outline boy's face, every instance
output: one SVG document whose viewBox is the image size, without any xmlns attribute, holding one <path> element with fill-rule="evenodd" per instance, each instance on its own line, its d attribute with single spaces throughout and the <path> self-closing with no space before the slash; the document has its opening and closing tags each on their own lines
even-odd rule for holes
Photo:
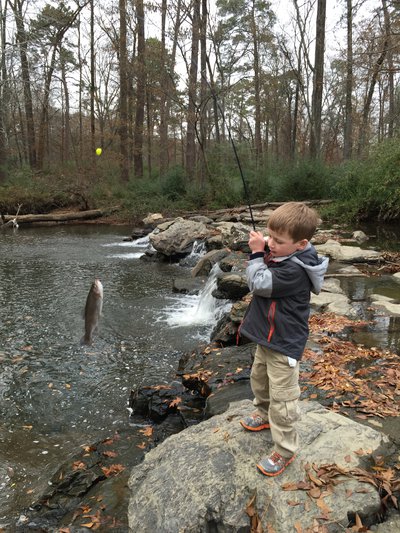
<svg viewBox="0 0 400 533">
<path fill-rule="evenodd" d="M 306 239 L 294 242 L 291 236 L 286 232 L 277 233 L 269 228 L 267 228 L 268 232 L 267 243 L 271 253 L 272 257 L 281 257 L 288 256 L 292 254 L 297 251 L 304 249 L 309 241 Z"/>
</svg>

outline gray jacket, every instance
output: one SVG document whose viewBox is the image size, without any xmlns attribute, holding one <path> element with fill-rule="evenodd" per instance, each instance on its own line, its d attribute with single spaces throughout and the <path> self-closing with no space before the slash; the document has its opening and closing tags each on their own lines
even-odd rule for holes
<svg viewBox="0 0 400 533">
<path fill-rule="evenodd" d="M 306 344 L 309 332 L 308 325 L 311 291 L 318 294 L 322 286 L 324 275 L 328 267 L 328 258 L 318 256 L 314 247 L 309 243 L 305 249 L 286 257 L 273 258 L 261 252 L 252 254 L 246 270 L 247 280 L 250 289 L 253 293 L 253 297 L 240 327 L 239 334 L 244 336 L 257 343 L 268 347 L 296 360 L 300 360 Z"/>
</svg>

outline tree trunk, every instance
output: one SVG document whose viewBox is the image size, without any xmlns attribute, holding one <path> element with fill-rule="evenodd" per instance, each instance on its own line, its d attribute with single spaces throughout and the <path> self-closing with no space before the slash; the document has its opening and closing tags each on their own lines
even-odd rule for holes
<svg viewBox="0 0 400 533">
<path fill-rule="evenodd" d="M 23 6 L 23 1 L 18 0 L 14 0 L 11 6 L 14 13 L 17 31 L 16 39 L 19 47 L 21 66 L 21 73 L 23 85 L 27 136 L 27 148 L 29 163 L 32 170 L 37 169 L 37 163 L 36 142 L 33 109 L 33 105 L 31 89 L 30 73 L 30 69 L 27 51 L 28 47 L 28 36 L 25 30 L 22 8 Z"/>
<path fill-rule="evenodd" d="M 301 71 L 302 67 L 301 62 L 301 56 L 299 52 L 298 58 L 296 83 L 295 96 L 294 108 L 293 113 L 293 126 L 291 143 L 292 153 L 292 158 L 295 159 L 297 151 L 297 140 L 298 122 L 300 102 L 301 84 Z"/>
<path fill-rule="evenodd" d="M 6 56 L 6 32 L 7 10 L 7 1 L 3 7 L 2 2 L 0 2 L 0 7 L 1 19 L 0 23 L 1 27 L 1 64 L 0 73 L 1 77 L 0 82 L 0 184 L 4 181 L 6 176 L 7 156 L 7 143 L 6 118 L 6 111 L 8 108 L 8 100 L 9 102 L 8 93 L 8 77 L 5 60 Z"/>
<path fill-rule="evenodd" d="M 366 146 L 368 126 L 368 122 L 372 100 L 375 88 L 379 73 L 386 56 L 388 49 L 388 41 L 385 34 L 382 50 L 376 62 L 373 67 L 371 79 L 368 91 L 364 103 L 362 115 L 362 119 L 360 129 L 358 148 L 358 155 L 360 156 L 364 153 Z"/>
<path fill-rule="evenodd" d="M 159 134 L 160 138 L 159 155 L 160 176 L 164 176 L 167 170 L 169 157 L 168 156 L 168 126 L 166 112 L 167 114 L 167 92 L 169 85 L 169 76 L 167 70 L 167 63 L 166 59 L 167 55 L 166 50 L 166 26 L 167 4 L 167 0 L 162 0 L 161 13 L 161 39 L 160 62 L 162 70 L 160 101 L 160 121 Z"/>
<path fill-rule="evenodd" d="M 135 120 L 134 143 L 134 151 L 133 155 L 134 161 L 134 172 L 136 178 L 143 178 L 143 138 L 144 116 L 146 85 L 145 54 L 145 30 L 144 9 L 143 0 L 136 0 L 137 25 L 138 31 L 137 58 L 136 111 Z"/>
<path fill-rule="evenodd" d="M 96 165 L 96 157 L 95 153 L 96 147 L 95 132 L 95 93 L 96 89 L 95 74 L 95 53 L 94 30 L 94 0 L 90 0 L 90 127 L 91 135 L 90 139 L 91 157 L 91 162 L 94 169 Z"/>
<path fill-rule="evenodd" d="M 347 0 L 347 46 L 346 69 L 346 84 L 345 115 L 344 138 L 343 154 L 345 159 L 349 159 L 352 157 L 353 141 L 353 117 L 352 102 L 353 80 L 353 36 L 352 32 L 353 16 L 353 11 L 352 0 Z"/>
<path fill-rule="evenodd" d="M 251 14 L 252 18 L 251 23 L 251 27 L 253 43 L 253 59 L 254 81 L 255 112 L 255 124 L 254 128 L 255 148 L 256 162 L 259 163 L 262 157 L 262 147 L 261 124 L 261 109 L 260 86 L 260 71 L 259 50 L 259 46 L 256 21 L 255 16 L 255 2 L 253 0 Z"/>
<path fill-rule="evenodd" d="M 385 32 L 388 45 L 387 59 L 388 69 L 388 88 L 389 98 L 388 121 L 388 127 L 387 134 L 388 138 L 393 138 L 394 132 L 395 104 L 394 69 L 393 55 L 391 22 L 386 0 L 382 0 L 382 3 L 384 15 Z"/>
<path fill-rule="evenodd" d="M 197 93 L 196 89 L 197 83 L 198 63 L 200 23 L 200 0 L 193 0 L 193 7 L 192 32 L 191 55 L 188 84 L 188 101 L 187 122 L 186 145 L 186 175 L 189 181 L 193 179 L 195 175 L 196 163 L 196 148 L 195 141 L 196 119 L 196 107 Z"/>
<path fill-rule="evenodd" d="M 312 116 L 310 138 L 310 156 L 314 159 L 320 157 L 321 139 L 322 111 L 323 82 L 324 80 L 324 66 L 325 44 L 326 3 L 326 0 L 318 0 L 316 27 L 315 61 L 313 81 L 312 108 Z"/>
<path fill-rule="evenodd" d="M 200 56 L 201 60 L 200 69 L 201 78 L 200 83 L 200 100 L 201 104 L 200 123 L 200 139 L 202 159 L 201 160 L 200 177 L 199 175 L 201 187 L 203 186 L 206 180 L 207 170 L 207 161 L 206 157 L 207 141 L 207 134 L 208 108 L 207 104 L 208 100 L 207 65 L 207 42 L 206 38 L 208 14 L 207 7 L 207 0 L 202 0 L 202 8 L 200 26 Z"/>
<path fill-rule="evenodd" d="M 83 154 L 83 109 L 82 105 L 83 83 L 83 64 L 81 52 L 81 21 L 79 16 L 78 27 L 78 55 L 79 77 L 79 85 L 78 102 L 79 124 L 79 157 L 77 163 L 78 167 L 82 164 Z"/>
<path fill-rule="evenodd" d="M 43 100 L 40 117 L 38 136 L 37 166 L 38 170 L 43 168 L 45 145 L 46 139 L 48 135 L 48 112 L 50 93 L 50 87 L 52 78 L 54 71 L 55 66 L 56 50 L 56 46 L 54 46 L 52 53 L 52 57 L 50 66 L 45 77 L 44 90 Z"/>
<path fill-rule="evenodd" d="M 119 127 L 120 149 L 120 179 L 124 182 L 129 182 L 129 160 L 128 137 L 128 126 L 127 122 L 128 112 L 128 95 L 127 72 L 128 61 L 127 60 L 127 33 L 126 10 L 126 0 L 119 0 L 119 12 L 120 16 L 119 23 L 119 80 L 120 84 L 119 93 Z"/>
<path fill-rule="evenodd" d="M 61 67 L 61 74 L 62 92 L 64 97 L 64 101 L 62 111 L 62 133 L 63 131 L 61 146 L 61 157 L 63 162 L 67 161 L 69 160 L 70 144 L 70 114 L 69 93 L 67 81 L 66 79 L 65 64 L 66 63 L 62 62 Z"/>
</svg>

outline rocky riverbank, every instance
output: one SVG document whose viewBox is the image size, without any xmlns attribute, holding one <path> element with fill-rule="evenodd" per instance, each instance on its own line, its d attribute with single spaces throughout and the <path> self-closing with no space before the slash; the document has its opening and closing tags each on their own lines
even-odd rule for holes
<svg viewBox="0 0 400 533">
<path fill-rule="evenodd" d="M 298 426 L 303 445 L 297 461 L 279 478 L 271 481 L 257 474 L 254 464 L 271 446 L 269 432 L 254 436 L 244 432 L 237 420 L 251 410 L 249 376 L 255 346 L 251 343 L 236 345 L 237 328 L 251 297 L 244 278 L 249 221 L 245 211 L 221 216 L 166 220 L 155 215 L 144 222 L 152 246 L 142 259 L 150 261 L 186 261 L 195 241 L 202 241 L 208 251 L 192 268 L 192 283 L 175 282 L 174 291 L 188 292 L 200 290 L 216 263 L 220 268 L 213 296 L 233 301 L 232 309 L 216 325 L 209 343 L 182 357 L 174 380 L 168 385 L 155 384 L 132 392 L 130 400 L 131 419 L 126 428 L 110 433 L 109 439 L 85 447 L 54 474 L 49 482 L 49 489 L 19 519 L 17 531 L 50 531 L 69 532 L 93 530 L 179 532 L 211 531 L 306 532 L 365 531 L 369 529 L 382 532 L 400 530 L 400 521 L 393 510 L 399 494 L 399 439 L 382 431 L 379 420 L 399 416 L 399 363 L 397 355 L 356 345 L 346 340 L 346 332 L 366 326 L 357 314 L 357 306 L 345 295 L 339 280 L 346 277 L 365 276 L 386 266 L 383 253 L 354 246 L 363 236 L 352 237 L 336 231 L 318 232 L 314 241 L 320 253 L 331 256 L 333 263 L 321 294 L 312 301 L 311 334 L 302 366 L 302 419 Z M 270 211 L 265 207 L 255 212 L 255 220 L 264 228 Z M 398 313 L 397 301 L 384 302 L 382 309 L 389 313 Z"/>
</svg>

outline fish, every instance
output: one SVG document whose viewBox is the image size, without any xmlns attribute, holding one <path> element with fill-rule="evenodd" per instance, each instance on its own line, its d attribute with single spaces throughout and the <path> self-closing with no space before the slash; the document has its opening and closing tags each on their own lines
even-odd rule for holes
<svg viewBox="0 0 400 533">
<path fill-rule="evenodd" d="M 102 310 L 103 302 L 103 286 L 100 280 L 96 278 L 92 284 L 87 297 L 84 313 L 85 327 L 85 333 L 81 340 L 81 345 L 91 345 L 93 341 L 93 334 L 97 329 Z"/>
</svg>

